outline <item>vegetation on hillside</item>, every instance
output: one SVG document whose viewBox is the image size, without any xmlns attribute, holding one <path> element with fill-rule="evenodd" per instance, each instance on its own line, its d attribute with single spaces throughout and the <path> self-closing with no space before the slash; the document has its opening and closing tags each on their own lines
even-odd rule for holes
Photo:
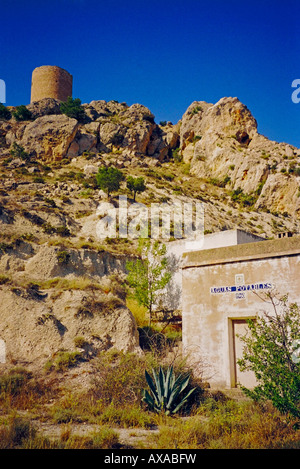
<svg viewBox="0 0 300 469">
<path fill-rule="evenodd" d="M 0 147 L 5 150 L 0 159 L 2 183 L 0 191 L 0 214 L 4 221 L 0 239 L 0 256 L 16 253 L 21 259 L 28 257 L 43 244 L 57 247 L 56 257 L 60 268 L 70 266 L 74 249 L 80 249 L 109 252 L 121 256 L 126 254 L 139 259 L 128 264 L 129 272 L 127 282 L 132 294 L 125 297 L 124 285 L 117 278 L 113 286 L 119 300 L 126 303 L 136 319 L 143 354 L 139 356 L 110 349 L 91 358 L 85 351 L 85 337 L 74 337 L 74 350 L 60 350 L 48 360 L 43 371 L 35 374 L 25 369 L 16 367 L 0 369 L 0 449 L 9 448 L 45 449 L 142 447 L 179 449 L 216 448 L 299 448 L 299 362 L 291 360 L 292 348 L 286 354 L 286 325 L 292 333 L 289 344 L 297 339 L 299 332 L 299 310 L 285 306 L 286 316 L 283 322 L 277 321 L 277 330 L 267 321 L 250 323 L 251 339 L 245 339 L 246 351 L 240 367 L 252 369 L 261 381 L 254 391 L 243 390 L 250 399 L 235 400 L 220 392 L 213 392 L 206 384 L 203 363 L 189 364 L 180 356 L 181 334 L 180 323 L 156 314 L 153 307 L 170 278 L 164 250 L 158 246 L 152 264 L 149 248 L 143 259 L 135 241 L 120 238 L 97 241 L 93 236 L 80 236 L 81 227 L 96 210 L 103 196 L 98 194 L 101 188 L 117 208 L 117 194 L 130 194 L 148 207 L 152 202 L 173 204 L 175 200 L 203 201 L 207 204 L 206 233 L 239 227 L 267 237 L 294 226 L 292 217 L 286 212 L 272 212 L 263 204 L 258 208 L 256 204 L 266 181 L 261 181 L 254 192 L 247 193 L 240 187 L 234 189 L 232 184 L 235 165 L 230 163 L 226 177 L 202 177 L 193 175 L 190 163 L 186 163 L 180 148 L 173 148 L 163 161 L 145 155 L 135 158 L 133 165 L 121 150 L 122 134 L 116 133 L 111 141 L 113 145 L 98 153 L 94 148 L 73 159 L 65 157 L 60 161 L 40 159 L 38 154 L 26 152 L 22 145 L 6 134 L 7 122 L 3 122 L 0 131 Z M 58 297 L 65 290 L 95 291 L 102 287 L 91 278 L 56 277 L 31 283 L 29 278 L 21 279 L 22 266 L 20 261 L 18 276 L 6 270 L 0 277 L 0 284 L 20 294 L 39 294 L 39 289 L 53 289 Z M 161 383 L 170 382 L 170 369 L 174 370 L 174 377 L 182 376 L 190 378 L 181 383 L 184 388 L 183 403 L 177 401 L 171 418 L 167 405 L 172 394 L 162 393 Z M 60 106 L 61 112 L 83 123 L 87 117 L 79 99 L 70 98 Z M 33 117 L 25 106 L 20 106 L 12 112 L 0 104 L 0 119 L 5 121 L 13 116 L 22 125 Z M 140 442 L 122 443 L 118 431 L 127 427 L 132 434 L 141 430 L 156 430 Z M 287 178 L 300 172 L 292 158 L 288 167 L 280 170 Z M 122 123 L 122 115 L 106 110 L 104 118 L 116 124 Z M 142 399 L 150 385 L 157 399 Z M 53 314 L 39 316 L 38 321 L 57 321 Z M 83 389 L 75 387 L 76 379 L 87 379 Z M 55 436 L 45 433 L 45 424 L 56 430 Z M 201 135 L 193 135 L 193 145 L 200 141 Z M 111 304 L 102 304 L 103 309 L 109 314 Z M 202 109 L 196 106 L 191 114 L 197 115 Z M 276 160 L 268 170 L 276 173 Z M 144 120 L 153 123 L 153 117 L 145 115 Z M 80 427 L 85 427 L 85 434 L 76 433 Z M 204 158 L 200 153 L 197 157 L 200 163 Z M 125 127 L 129 129 L 134 124 L 127 122 Z M 272 155 L 262 155 L 263 160 Z M 152 371 L 152 386 L 149 376 Z"/>
<path fill-rule="evenodd" d="M 79 122 L 83 122 L 85 117 L 85 113 L 84 109 L 81 104 L 81 99 L 77 98 L 68 97 L 67 101 L 60 104 L 60 109 L 62 113 L 71 118 L 77 119 Z"/>
</svg>

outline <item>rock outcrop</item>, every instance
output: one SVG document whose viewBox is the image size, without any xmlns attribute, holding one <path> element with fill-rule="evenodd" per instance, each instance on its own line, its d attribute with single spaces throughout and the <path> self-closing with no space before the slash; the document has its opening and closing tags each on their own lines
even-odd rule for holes
<svg viewBox="0 0 300 469">
<path fill-rule="evenodd" d="M 281 211 L 298 216 L 300 212 L 300 201 L 298 194 L 300 168 L 299 163 L 300 150 L 291 145 L 271 141 L 258 133 L 256 121 L 247 107 L 236 98 L 226 97 L 221 99 L 215 104 L 198 101 L 193 102 L 176 125 L 171 124 L 157 125 L 150 110 L 141 104 L 129 105 L 115 101 L 106 102 L 102 100 L 83 105 L 86 117 L 80 122 L 61 114 L 58 101 L 51 99 L 46 99 L 28 106 L 36 120 L 23 122 L 0 122 L 0 138 L 3 144 L 3 150 L 8 154 L 10 146 L 16 141 L 31 155 L 48 162 L 60 160 L 66 157 L 72 159 L 84 154 L 98 154 L 115 156 L 115 163 L 111 157 L 110 163 L 122 168 L 127 159 L 129 165 L 146 158 L 152 161 L 164 162 L 171 158 L 173 149 L 179 151 L 184 162 L 190 166 L 190 174 L 199 178 L 199 185 L 205 180 L 232 191 L 239 190 L 256 198 L 256 208 L 264 207 L 273 211 Z"/>
<path fill-rule="evenodd" d="M 113 274 L 126 272 L 126 259 L 122 256 L 115 256 L 105 251 L 101 252 L 85 249 L 63 249 L 59 247 L 43 246 L 31 257 L 24 262 L 24 274 L 33 280 L 45 280 L 57 277 L 71 278 L 82 277 L 91 278 L 98 282 L 105 277 Z M 65 258 L 60 258 L 60 253 L 65 253 Z"/>
<path fill-rule="evenodd" d="M 115 256 L 105 251 L 101 252 L 85 249 L 74 249 L 44 245 L 40 246 L 21 241 L 3 253 L 3 244 L 0 249 L 0 338 L 5 341 L 8 361 L 42 365 L 62 350 L 70 352 L 77 351 L 73 341 L 79 336 L 84 338 L 85 350 L 82 357 L 94 356 L 100 351 L 113 347 L 122 351 L 139 352 L 139 339 L 135 320 L 125 304 L 124 291 L 121 286 L 126 269 L 126 258 L 122 256 Z"/>
<path fill-rule="evenodd" d="M 102 152 L 106 153 L 115 152 L 122 152 L 125 156 L 132 157 L 150 156 L 161 161 L 168 156 L 169 150 L 176 147 L 179 137 L 178 133 L 171 128 L 163 129 L 154 122 L 154 116 L 147 107 L 140 104 L 134 104 L 129 106 L 125 103 L 98 101 L 93 101 L 89 104 L 84 104 L 85 118 L 80 123 L 73 119 L 69 119 L 61 113 L 58 101 L 53 99 L 45 99 L 26 106 L 32 113 L 33 121 L 18 122 L 12 121 L 6 126 L 1 123 L 0 136 L 6 139 L 6 147 L 11 146 L 13 142 L 17 142 L 30 154 L 46 161 L 60 160 L 66 156 L 72 158 L 79 156 L 86 152 Z"/>
<path fill-rule="evenodd" d="M 34 288 L 12 288 L 4 286 L 0 291 L 1 296 L 0 309 L 0 336 L 6 345 L 6 357 L 8 362 L 20 362 L 28 365 L 43 366 L 47 360 L 51 360 L 61 351 L 76 352 L 76 338 L 81 338 L 82 343 L 80 351 L 83 359 L 94 356 L 100 351 L 107 350 L 113 347 L 124 352 L 139 352 L 139 340 L 135 321 L 131 313 L 119 299 L 111 294 L 77 290 L 59 291 L 55 289 L 49 289 L 41 291 Z"/>
<path fill-rule="evenodd" d="M 300 168 L 299 162 L 300 150 L 290 145 L 271 141 L 258 133 L 256 120 L 246 106 L 241 103 L 237 98 L 223 98 L 214 105 L 200 101 L 193 102 L 181 119 L 180 136 L 180 147 L 183 159 L 186 163 L 190 164 L 190 173 L 229 190 L 240 190 L 247 194 L 251 194 L 257 199 L 256 208 L 264 207 L 270 210 L 282 212 L 286 211 L 291 214 L 298 216 L 300 212 L 300 203 L 298 195 Z"/>
<path fill-rule="evenodd" d="M 140 104 L 129 105 L 115 101 L 108 102 L 101 100 L 82 105 L 86 116 L 80 122 L 61 114 L 58 101 L 51 99 L 45 99 L 27 106 L 32 113 L 34 120 L 17 122 L 13 119 L 6 121 L 0 121 L 0 142 L 3 155 L 9 156 L 10 148 L 15 141 L 30 155 L 45 162 L 53 162 L 64 158 L 73 159 L 83 155 L 108 155 L 107 163 L 122 168 L 137 165 L 144 161 L 149 165 L 155 165 L 171 160 L 174 149 L 189 167 L 190 175 L 199 178 L 199 187 L 205 182 L 224 188 L 228 191 L 239 191 L 255 200 L 255 207 L 277 212 L 286 212 L 299 218 L 300 210 L 299 186 L 300 168 L 299 158 L 300 150 L 291 145 L 272 141 L 258 133 L 256 121 L 249 109 L 236 98 L 224 97 L 215 104 L 199 101 L 192 102 L 176 126 L 168 122 L 157 126 L 154 116 L 148 108 Z M 9 163 L 11 167 L 22 167 L 22 162 L 17 159 Z"/>
<path fill-rule="evenodd" d="M 61 114 L 60 107 L 60 101 L 57 100 L 53 98 L 44 98 L 44 99 L 37 101 L 34 102 L 27 106 L 28 109 L 31 113 L 33 119 L 47 115 L 56 115 Z"/>
<path fill-rule="evenodd" d="M 78 121 L 75 119 L 71 119 L 64 115 L 46 115 L 36 119 L 25 127 L 23 135 L 20 143 L 29 154 L 48 161 L 52 161 L 59 160 L 65 157 L 68 151 L 70 145 L 73 141 L 76 135 L 78 128 Z"/>
</svg>

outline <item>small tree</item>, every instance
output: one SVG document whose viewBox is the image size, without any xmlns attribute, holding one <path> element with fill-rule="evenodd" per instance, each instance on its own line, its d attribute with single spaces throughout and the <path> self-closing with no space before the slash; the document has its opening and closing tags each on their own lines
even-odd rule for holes
<svg viewBox="0 0 300 469">
<path fill-rule="evenodd" d="M 83 121 L 85 117 L 85 113 L 84 109 L 81 104 L 81 100 L 78 98 L 73 99 L 72 97 L 68 97 L 66 102 L 61 102 L 60 107 L 61 112 L 71 118 L 73 118 L 79 121 Z"/>
<path fill-rule="evenodd" d="M 133 194 L 134 200 L 134 202 L 136 198 L 136 194 L 139 193 L 143 192 L 146 190 L 146 186 L 143 177 L 139 177 L 135 178 L 131 176 L 130 175 L 127 179 L 127 187 Z"/>
<path fill-rule="evenodd" d="M 96 176 L 97 183 L 100 188 L 101 189 L 107 192 L 107 196 L 109 197 L 111 193 L 118 190 L 120 186 L 121 181 L 124 179 L 123 173 L 119 170 L 113 167 L 100 167 Z"/>
<path fill-rule="evenodd" d="M 250 370 L 254 372 L 258 383 L 253 390 L 242 388 L 246 394 L 255 400 L 266 399 L 271 400 L 274 406 L 283 413 L 289 412 L 295 417 L 300 418 L 300 360 L 299 356 L 300 340 L 300 309 L 296 303 L 288 304 L 288 295 L 278 299 L 271 294 L 267 294 L 273 310 L 272 314 L 265 312 L 254 320 L 248 321 L 250 334 L 240 337 L 245 344 L 243 357 L 238 361 L 241 371 Z"/>
<path fill-rule="evenodd" d="M 154 305 L 157 304 L 160 298 L 163 294 L 163 290 L 171 279 L 172 275 L 168 264 L 168 260 L 166 256 L 166 245 L 160 245 L 158 241 L 151 242 L 149 239 L 139 239 L 139 247 L 140 259 L 127 262 L 126 266 L 128 271 L 127 282 L 131 290 L 130 296 L 136 300 L 138 304 L 147 308 L 149 312 L 149 327 L 151 323 Z"/>
</svg>

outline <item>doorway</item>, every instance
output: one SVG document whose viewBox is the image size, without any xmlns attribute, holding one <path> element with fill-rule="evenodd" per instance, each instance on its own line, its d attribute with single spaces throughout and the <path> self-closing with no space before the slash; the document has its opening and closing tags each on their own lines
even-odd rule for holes
<svg viewBox="0 0 300 469">
<path fill-rule="evenodd" d="M 231 355 L 231 383 L 232 387 L 237 387 L 241 385 L 247 388 L 253 388 L 257 383 L 254 372 L 250 371 L 241 371 L 239 366 L 237 362 L 243 356 L 243 352 L 244 344 L 239 336 L 244 336 L 248 330 L 247 319 L 251 318 L 245 318 L 243 319 L 231 319 L 230 321 L 231 325 L 230 329 Z"/>
</svg>

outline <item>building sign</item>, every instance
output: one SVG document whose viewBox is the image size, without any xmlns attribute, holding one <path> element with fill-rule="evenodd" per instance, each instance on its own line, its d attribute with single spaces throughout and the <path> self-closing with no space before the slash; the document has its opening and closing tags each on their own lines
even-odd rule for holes
<svg viewBox="0 0 300 469">
<path fill-rule="evenodd" d="M 266 289 L 271 289 L 273 284 L 269 283 L 254 283 L 256 284 L 239 285 L 229 286 L 215 287 L 211 287 L 209 291 L 213 294 L 220 293 L 237 292 L 246 291 L 261 290 Z"/>
<path fill-rule="evenodd" d="M 238 299 L 245 299 L 245 293 L 251 291 L 268 290 L 273 288 L 273 284 L 269 282 L 260 282 L 248 284 L 245 284 L 244 279 L 244 274 L 236 274 L 235 277 L 235 285 L 227 286 L 214 286 L 210 288 L 210 294 L 218 294 L 235 293 L 235 297 Z"/>
</svg>

